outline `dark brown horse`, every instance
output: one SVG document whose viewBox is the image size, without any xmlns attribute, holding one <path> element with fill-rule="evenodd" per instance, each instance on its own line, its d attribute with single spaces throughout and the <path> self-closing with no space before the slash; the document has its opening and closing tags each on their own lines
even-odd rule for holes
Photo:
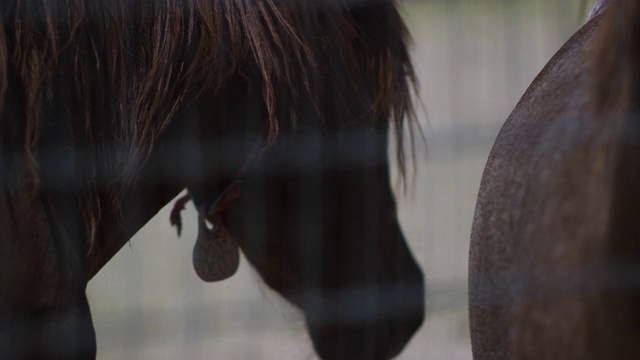
<svg viewBox="0 0 640 360">
<path fill-rule="evenodd" d="M 16 0 L 0 2 L 0 358 L 93 358 L 96 353 L 95 336 L 85 292 L 86 283 L 162 207 L 188 185 L 202 216 L 209 217 L 212 203 L 233 181 L 241 180 L 238 196 L 214 216 L 236 242 L 267 284 L 303 310 L 316 352 L 325 359 L 387 359 L 398 354 L 422 322 L 424 311 L 424 280 L 399 228 L 389 181 L 387 150 L 389 132 L 394 130 L 401 150 L 405 119 L 411 116 L 412 69 L 406 49 L 407 33 L 393 0 L 314 1 L 174 0 L 144 2 L 129 0 Z"/>
<path fill-rule="evenodd" d="M 558 51 L 530 86 L 504 125 L 495 143 L 486 166 L 479 194 L 472 233 L 469 266 L 470 314 L 473 354 L 475 359 L 640 359 L 640 126 L 638 115 L 640 104 L 640 3 L 634 0 L 598 1 L 586 24 Z"/>
</svg>

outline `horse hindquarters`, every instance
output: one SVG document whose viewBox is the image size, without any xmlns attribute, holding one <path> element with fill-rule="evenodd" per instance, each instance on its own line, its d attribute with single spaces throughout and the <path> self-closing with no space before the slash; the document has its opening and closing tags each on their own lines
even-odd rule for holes
<svg viewBox="0 0 640 360">
<path fill-rule="evenodd" d="M 496 146 L 487 165 L 476 210 L 472 235 L 469 266 L 470 320 L 474 359 L 597 359 L 616 354 L 610 358 L 628 358 L 620 345 L 633 328 L 619 321 L 630 315 L 628 303 L 615 288 L 616 275 L 620 269 L 610 254 L 611 244 L 608 234 L 612 204 L 610 200 L 611 173 L 599 167 L 596 155 L 607 143 L 595 145 L 564 140 L 576 129 L 570 126 L 563 132 L 560 126 L 551 128 L 548 134 L 558 140 L 544 145 L 548 152 L 534 146 L 522 148 L 523 152 L 530 152 L 531 156 L 513 160 L 501 146 Z M 587 133 L 578 131 L 582 137 Z M 518 147 L 508 146 L 512 151 Z"/>
<path fill-rule="evenodd" d="M 607 126 L 590 126 L 579 119 L 560 121 L 560 123 L 575 123 L 576 127 L 554 127 L 550 129 L 558 141 L 553 150 L 540 158 L 551 159 L 554 155 L 560 159 L 533 163 L 525 183 L 516 188 L 523 196 L 511 198 L 517 206 L 508 209 L 510 220 L 509 229 L 501 244 L 489 238 L 480 241 L 487 249 L 496 246 L 505 248 L 509 259 L 508 267 L 496 278 L 494 273 L 487 276 L 501 285 L 494 294 L 492 306 L 479 305 L 475 300 L 471 311 L 476 323 L 484 324 L 483 334 L 479 336 L 476 328 L 475 343 L 499 349 L 507 359 L 640 359 L 640 314 L 638 288 L 640 253 L 640 192 L 638 188 L 640 157 L 640 135 L 627 129 L 619 136 L 600 136 L 610 130 Z M 495 264 L 504 261 L 497 256 L 485 257 L 476 255 L 475 260 L 495 271 Z M 481 337 L 488 334 L 505 337 L 488 342 Z M 572 135 L 583 140 L 572 142 Z M 486 309 L 500 309 L 493 314 Z M 477 265 L 470 265 L 470 269 L 478 270 Z M 488 315 L 478 321 L 479 315 Z M 571 150 L 564 154 L 562 148 Z"/>
<path fill-rule="evenodd" d="M 591 111 L 590 76 L 593 64 L 590 51 L 603 16 L 598 15 L 573 36 L 549 63 L 527 91 L 498 136 L 483 175 L 473 226 L 469 263 L 470 319 L 474 359 L 640 359 L 640 314 L 638 307 L 636 264 L 640 258 L 639 221 L 640 138 L 634 124 L 619 130 L 612 119 L 593 116 Z"/>
</svg>

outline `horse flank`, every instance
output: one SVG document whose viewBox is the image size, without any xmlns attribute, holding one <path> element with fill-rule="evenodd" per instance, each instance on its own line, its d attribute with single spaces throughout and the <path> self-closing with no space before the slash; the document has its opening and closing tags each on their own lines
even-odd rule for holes
<svg viewBox="0 0 640 360">
<path fill-rule="evenodd" d="M 273 143 L 281 126 L 295 127 L 297 101 L 309 96 L 321 112 L 322 77 L 331 75 L 324 72 L 326 60 L 338 58 L 351 70 L 348 81 L 362 92 L 361 102 L 371 109 L 375 121 L 389 120 L 395 130 L 401 174 L 405 174 L 402 131 L 407 119 L 413 119 L 412 93 L 416 80 L 407 50 L 408 34 L 392 0 L 326 1 L 289 0 L 170 0 L 143 2 L 130 0 L 15 0 L 0 2 L 0 144 L 6 166 L 16 177 L 26 179 L 19 184 L 21 193 L 30 195 L 30 202 L 37 202 L 42 191 L 39 158 L 46 132 L 55 129 L 69 138 L 64 145 L 85 156 L 74 155 L 74 177 L 80 193 L 90 250 L 96 245 L 97 229 L 104 203 L 118 207 L 118 192 L 135 181 L 135 172 L 150 154 L 156 141 L 178 110 L 209 89 L 218 89 L 229 74 L 259 74 L 269 127 L 268 142 Z M 337 43 L 342 54 L 326 54 L 327 42 Z M 292 115 L 284 122 L 275 116 L 283 111 Z M 99 188 L 109 178 L 109 189 Z M 61 112 L 69 117 L 54 116 Z M 372 15 L 390 14 L 382 18 Z"/>
<path fill-rule="evenodd" d="M 569 359 L 639 358 L 638 265 L 640 261 L 640 186 L 640 134 L 637 114 L 640 85 L 638 80 L 640 5 L 636 0 L 601 0 L 587 23 L 570 38 L 546 65 L 513 111 L 497 138 L 486 165 L 476 207 L 471 240 L 469 265 L 470 319 L 474 359 L 508 359 L 557 358 Z"/>
</svg>

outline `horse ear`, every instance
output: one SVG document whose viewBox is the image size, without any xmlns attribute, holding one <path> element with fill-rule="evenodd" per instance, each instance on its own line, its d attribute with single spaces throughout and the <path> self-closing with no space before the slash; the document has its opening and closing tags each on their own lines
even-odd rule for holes
<svg viewBox="0 0 640 360">
<path fill-rule="evenodd" d="M 192 256 L 194 269 L 198 275 L 203 281 L 212 282 L 224 280 L 234 275 L 239 266 L 239 250 L 238 245 L 234 238 L 230 235 L 221 219 L 219 214 L 214 215 L 211 222 L 211 229 L 207 223 L 207 206 L 203 206 L 199 211 L 198 218 L 198 234 L 197 239 Z"/>
</svg>

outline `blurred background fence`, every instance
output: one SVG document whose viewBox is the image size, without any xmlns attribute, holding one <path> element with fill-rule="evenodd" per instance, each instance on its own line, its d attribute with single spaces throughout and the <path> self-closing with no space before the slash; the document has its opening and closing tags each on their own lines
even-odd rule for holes
<svg viewBox="0 0 640 360">
<path fill-rule="evenodd" d="M 420 98 L 425 107 L 419 118 L 428 144 L 417 143 L 418 174 L 412 188 L 406 194 L 398 187 L 397 195 L 400 219 L 407 239 L 427 278 L 427 321 L 399 358 L 404 359 L 471 359 L 467 314 L 467 254 L 472 217 L 479 183 L 487 156 L 500 127 L 530 82 L 554 53 L 584 21 L 580 0 L 442 0 L 402 2 L 405 17 L 414 38 L 413 57 L 421 84 Z M 185 226 L 181 239 L 169 225 L 169 207 L 165 209 L 143 228 L 89 284 L 88 293 L 98 340 L 98 359 L 316 359 L 300 314 L 266 287 L 243 258 L 238 274 L 223 283 L 206 284 L 198 279 L 192 267 L 191 253 L 196 234 L 196 212 L 191 207 L 183 215 Z"/>
</svg>

